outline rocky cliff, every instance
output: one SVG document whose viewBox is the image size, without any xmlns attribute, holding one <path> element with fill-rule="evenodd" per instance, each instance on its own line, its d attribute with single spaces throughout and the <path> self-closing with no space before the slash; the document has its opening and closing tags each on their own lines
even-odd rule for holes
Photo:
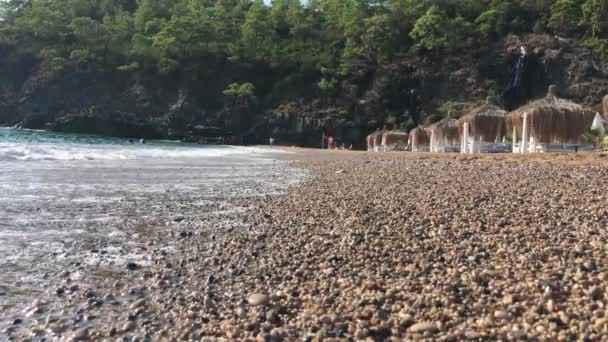
<svg viewBox="0 0 608 342">
<path fill-rule="evenodd" d="M 85 71 L 52 71 L 51 66 L 38 64 L 36 60 L 23 62 L 0 87 L 0 124 L 32 128 L 45 128 L 61 131 L 95 133 L 111 135 L 198 140 L 200 136 L 245 136 L 233 142 L 263 143 L 272 135 L 279 143 L 318 146 L 322 132 L 336 136 L 341 142 L 362 146 L 364 136 L 372 131 L 385 127 L 408 129 L 419 123 L 426 124 L 449 115 L 456 117 L 479 104 L 489 95 L 499 98 L 503 107 L 512 109 L 544 94 L 549 84 L 557 84 L 562 96 L 601 111 L 602 99 L 608 92 L 608 65 L 604 64 L 578 41 L 546 35 L 531 34 L 523 36 L 511 35 L 482 49 L 463 54 L 422 58 L 414 54 L 399 56 L 394 63 L 379 65 L 362 62 L 346 78 L 339 80 L 335 93 L 320 93 L 317 85 L 320 75 L 317 71 L 299 72 L 297 79 L 290 79 L 290 70 L 282 70 L 266 65 L 237 65 L 224 60 L 211 61 L 193 73 L 162 75 L 142 72 L 136 75 L 118 72 L 104 73 Z M 256 85 L 255 96 L 245 101 L 230 101 L 222 91 L 234 79 L 249 79 Z"/>
</svg>

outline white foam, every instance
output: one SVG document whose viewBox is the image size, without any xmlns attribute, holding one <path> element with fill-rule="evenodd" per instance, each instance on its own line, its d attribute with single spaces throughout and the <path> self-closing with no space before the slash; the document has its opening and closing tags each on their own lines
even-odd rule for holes
<svg viewBox="0 0 608 342">
<path fill-rule="evenodd" d="M 26 161 L 49 160 L 122 160 L 158 158 L 193 158 L 218 157 L 241 154 L 245 156 L 286 152 L 269 148 L 214 146 L 180 146 L 128 145 L 98 145 L 76 144 L 55 144 L 21 143 L 7 142 L 9 143 L 0 143 L 0 161 Z"/>
</svg>

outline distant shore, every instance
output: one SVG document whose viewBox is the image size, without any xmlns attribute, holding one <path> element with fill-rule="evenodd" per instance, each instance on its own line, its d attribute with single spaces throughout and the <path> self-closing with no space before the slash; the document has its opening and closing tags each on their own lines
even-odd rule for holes
<svg viewBox="0 0 608 342">
<path fill-rule="evenodd" d="M 176 253 L 160 259 L 152 269 L 132 272 L 129 279 L 145 289 L 140 301 L 115 304 L 124 306 L 125 316 L 97 321 L 85 330 L 64 331 L 65 336 L 86 335 L 90 339 L 128 337 L 243 340 L 248 339 L 292 340 L 337 338 L 352 340 L 421 339 L 532 339 L 569 340 L 585 338 L 598 339 L 608 333 L 608 322 L 604 316 L 608 278 L 607 196 L 601 186 L 608 177 L 608 157 L 597 153 L 523 156 L 517 155 L 458 155 L 325 151 L 284 148 L 295 153 L 282 155 L 295 167 L 311 170 L 311 178 L 283 195 L 238 200 L 240 206 L 251 208 L 244 215 L 232 217 L 240 222 L 222 229 L 179 233 Z M 130 291 L 123 284 L 110 292 Z M 204 225 L 213 227 L 213 219 Z"/>
</svg>

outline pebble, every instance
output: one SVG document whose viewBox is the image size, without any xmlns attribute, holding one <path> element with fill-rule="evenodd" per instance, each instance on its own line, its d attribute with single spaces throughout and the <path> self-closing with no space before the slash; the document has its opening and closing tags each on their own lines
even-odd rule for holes
<svg viewBox="0 0 608 342">
<path fill-rule="evenodd" d="M 605 202 L 594 200 L 600 193 L 594 184 L 603 184 L 608 175 L 606 166 L 560 164 L 560 156 L 538 156 L 547 160 L 541 163 L 522 161 L 530 156 L 486 156 L 460 160 L 460 155 L 435 157 L 429 154 L 419 157 L 398 153 L 376 155 L 350 161 L 305 162 L 299 166 L 311 168 L 311 178 L 280 196 L 225 200 L 247 209 L 247 215 L 228 211 L 218 218 L 193 214 L 187 209 L 194 201 L 167 201 L 172 211 L 189 215 L 172 237 L 185 233 L 189 240 L 179 243 L 163 230 L 132 239 L 150 249 L 146 272 L 127 272 L 101 280 L 95 288 L 87 280 L 87 265 L 74 263 L 72 280 L 62 279 L 45 294 L 53 298 L 49 303 L 32 305 L 66 321 L 40 323 L 40 314 L 10 328 L 15 340 L 27 340 L 34 329 L 43 339 L 58 335 L 70 337 L 74 329 L 87 323 L 91 330 L 88 338 L 116 340 L 131 339 L 176 340 L 182 337 L 192 340 L 423 340 L 568 340 L 575 337 L 601 340 L 608 328 L 604 289 L 608 283 L 608 242 L 601 228 L 608 225 L 608 208 Z M 66 290 L 62 297 L 54 296 L 59 285 Z M 104 301 L 113 305 L 95 306 L 104 293 Z M 340 177 L 334 170 L 343 170 L 349 177 Z M 98 294 L 89 298 L 89 287 Z M 584 181 L 570 175 L 585 175 Z M 209 205 L 230 208 L 229 204 Z M 374 165 L 363 166 L 371 158 Z M 100 251 L 108 246 L 94 246 Z"/>
<path fill-rule="evenodd" d="M 130 305 L 130 309 L 132 310 L 137 309 L 145 305 L 146 304 L 146 300 L 143 298 L 134 302 Z"/>
<path fill-rule="evenodd" d="M 269 297 L 264 294 L 260 293 L 253 293 L 255 294 L 251 294 L 248 298 L 248 303 L 253 306 L 264 306 L 268 304 L 268 298 Z"/>
<path fill-rule="evenodd" d="M 323 324 L 332 324 L 334 322 L 334 318 L 330 315 L 323 315 L 319 317 L 319 322 Z"/>
<path fill-rule="evenodd" d="M 124 334 L 124 332 L 129 332 L 133 330 L 137 327 L 136 323 L 132 321 L 129 321 L 122 326 L 121 330 Z"/>
<path fill-rule="evenodd" d="M 415 333 L 433 332 L 437 330 L 437 325 L 436 323 L 428 322 L 420 322 L 411 326 L 409 329 L 410 332 Z"/>
<path fill-rule="evenodd" d="M 591 289 L 590 294 L 593 300 L 599 300 L 603 299 L 604 295 L 604 292 L 602 288 L 598 287 L 595 287 Z"/>
<path fill-rule="evenodd" d="M 502 310 L 498 310 L 494 312 L 494 317 L 498 319 L 505 319 L 509 317 L 509 315 L 506 311 Z"/>
<path fill-rule="evenodd" d="M 74 333 L 72 337 L 72 341 L 89 341 L 90 339 L 89 333 L 89 329 L 87 328 L 81 328 Z"/>
</svg>

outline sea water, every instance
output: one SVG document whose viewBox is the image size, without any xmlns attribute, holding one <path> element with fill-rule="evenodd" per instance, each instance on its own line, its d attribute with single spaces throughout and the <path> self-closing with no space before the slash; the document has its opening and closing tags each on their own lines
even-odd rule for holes
<svg viewBox="0 0 608 342">
<path fill-rule="evenodd" d="M 230 198 L 263 196 L 281 192 L 303 176 L 276 159 L 280 151 L 263 148 L 194 145 L 167 141 L 149 141 L 142 143 L 119 138 L 0 128 L 0 323 L 13 319 L 36 297 L 48 292 L 47 287 L 67 269 L 81 269 L 80 274 L 71 274 L 71 278 L 88 277 L 87 266 L 114 268 L 124 268 L 127 262 L 136 262 L 145 268 L 147 260 L 144 234 L 160 234 L 169 237 L 178 232 L 182 224 L 203 229 L 219 229 L 214 216 L 248 210 L 231 204 Z M 215 222 L 211 228 L 205 222 Z"/>
</svg>

